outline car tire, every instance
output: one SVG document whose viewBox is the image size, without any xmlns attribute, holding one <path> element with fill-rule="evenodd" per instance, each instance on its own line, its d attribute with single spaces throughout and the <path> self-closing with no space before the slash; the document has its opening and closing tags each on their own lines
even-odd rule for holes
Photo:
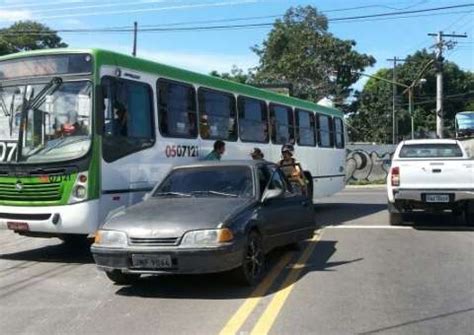
<svg viewBox="0 0 474 335">
<path fill-rule="evenodd" d="M 403 215 L 401 213 L 397 213 L 389 212 L 389 221 L 390 225 L 400 225 L 404 223 Z"/>
<path fill-rule="evenodd" d="M 260 281 L 263 276 L 265 267 L 265 257 L 262 239 L 260 235 L 255 231 L 252 231 L 248 234 L 243 253 L 242 265 L 234 270 L 233 276 L 240 285 L 249 286 L 254 286 Z"/>
<path fill-rule="evenodd" d="M 106 271 L 106 276 L 112 281 L 116 284 L 121 285 L 130 285 L 136 282 L 137 282 L 140 277 L 140 274 L 136 274 L 124 273 L 118 270 L 114 270 L 110 271 Z"/>
<path fill-rule="evenodd" d="M 471 201 L 471 202 L 467 204 L 465 209 L 464 212 L 464 219 L 466 224 L 470 226 L 474 226 L 474 201 Z"/>
</svg>

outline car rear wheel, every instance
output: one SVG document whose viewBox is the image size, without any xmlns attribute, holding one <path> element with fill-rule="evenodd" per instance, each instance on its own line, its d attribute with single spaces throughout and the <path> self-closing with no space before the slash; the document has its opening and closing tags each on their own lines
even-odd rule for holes
<svg viewBox="0 0 474 335">
<path fill-rule="evenodd" d="M 258 283 L 262 277 L 264 272 L 265 264 L 265 258 L 261 236 L 255 231 L 251 231 L 248 236 L 245 248 L 243 255 L 243 260 L 241 266 L 235 270 L 235 277 L 240 284 L 248 286 L 252 286 Z"/>
<path fill-rule="evenodd" d="M 394 213 L 390 212 L 389 215 L 389 221 L 390 225 L 400 225 L 404 222 L 402 214 L 398 213 Z"/>
<path fill-rule="evenodd" d="M 474 226 L 474 201 L 471 201 L 471 202 L 467 204 L 465 209 L 464 212 L 464 218 L 467 225 L 469 225 Z"/>
<path fill-rule="evenodd" d="M 118 270 L 114 270 L 112 271 L 107 271 L 106 274 L 107 277 L 116 284 L 121 285 L 129 285 L 134 283 L 140 278 L 140 274 L 134 274 L 124 273 Z"/>
</svg>

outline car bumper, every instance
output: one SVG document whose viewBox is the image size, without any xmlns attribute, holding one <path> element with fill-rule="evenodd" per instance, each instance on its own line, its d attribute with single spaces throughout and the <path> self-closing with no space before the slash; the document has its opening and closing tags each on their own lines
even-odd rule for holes
<svg viewBox="0 0 474 335">
<path fill-rule="evenodd" d="M 423 202 L 425 194 L 446 194 L 450 195 L 450 202 L 454 202 L 474 199 L 474 190 L 466 190 L 444 189 L 399 189 L 397 190 L 393 189 L 394 201 L 401 200 L 409 200 Z"/>
<path fill-rule="evenodd" d="M 27 223 L 29 230 L 21 233 L 46 233 L 51 235 L 72 234 L 89 234 L 95 232 L 98 226 L 99 200 L 91 200 L 78 203 L 58 206 L 34 206 L 30 207 L 10 206 L 0 206 L 0 229 L 8 229 L 8 223 Z M 56 215 L 57 221 L 53 220 Z"/>
<path fill-rule="evenodd" d="M 227 271 L 235 268 L 241 265 L 243 257 L 243 248 L 235 244 L 216 248 L 197 249 L 171 248 L 132 248 L 116 249 L 99 247 L 94 245 L 91 248 L 94 259 L 98 268 L 105 271 L 118 270 L 128 273 L 153 274 L 200 274 Z M 146 269 L 134 267 L 132 263 L 132 254 L 143 255 L 167 255 L 171 256 L 172 264 L 172 268 L 160 269 Z"/>
<path fill-rule="evenodd" d="M 393 189 L 392 198 L 389 197 L 389 211 L 394 212 L 409 212 L 422 211 L 429 212 L 431 211 L 436 212 L 445 210 L 456 211 L 462 211 L 468 203 L 474 201 L 474 190 L 468 189 L 469 190 L 447 189 Z M 449 202 L 427 202 L 425 196 L 429 194 L 438 194 L 449 195 Z"/>
</svg>

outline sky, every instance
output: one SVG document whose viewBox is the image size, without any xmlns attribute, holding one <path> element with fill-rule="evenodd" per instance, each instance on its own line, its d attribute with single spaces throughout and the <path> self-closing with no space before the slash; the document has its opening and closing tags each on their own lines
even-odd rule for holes
<svg viewBox="0 0 474 335">
<path fill-rule="evenodd" d="M 171 24 L 184 23 L 189 27 L 217 25 L 260 23 L 271 23 L 291 6 L 313 5 L 331 19 L 344 17 L 415 10 L 473 3 L 469 0 L 399 0 L 322 0 L 318 1 L 288 0 L 106 0 L 0 0 L 0 27 L 7 27 L 15 21 L 28 19 L 38 21 L 54 29 L 72 29 L 118 27 L 132 27 L 135 20 L 139 27 L 155 26 L 178 27 Z M 329 31 L 338 38 L 355 40 L 357 52 L 373 55 L 377 61 L 373 67 L 366 70 L 366 74 L 374 74 L 378 69 L 392 66 L 386 59 L 396 57 L 402 58 L 422 48 L 430 48 L 434 43 L 434 39 L 426 34 L 441 31 L 448 33 L 467 33 L 469 38 L 457 39 L 459 43 L 445 54 L 447 59 L 456 63 L 464 70 L 474 71 L 474 6 L 441 11 L 406 15 L 402 18 L 381 18 L 329 23 Z M 202 31 L 192 30 L 176 32 L 139 32 L 137 54 L 141 57 L 203 73 L 212 71 L 227 72 L 235 65 L 245 70 L 258 65 L 258 57 L 251 51 L 251 47 L 262 44 L 272 27 L 264 27 L 227 30 Z M 63 33 L 59 34 L 70 47 L 87 48 L 103 48 L 125 53 L 132 53 L 133 34 L 129 32 L 111 33 Z M 365 80 L 361 79 L 354 87 L 360 89 Z"/>
</svg>

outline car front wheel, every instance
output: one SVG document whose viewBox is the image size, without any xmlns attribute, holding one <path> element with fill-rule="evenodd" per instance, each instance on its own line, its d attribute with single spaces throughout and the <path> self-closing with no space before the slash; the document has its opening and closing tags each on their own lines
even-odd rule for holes
<svg viewBox="0 0 474 335">
<path fill-rule="evenodd" d="M 106 271 L 106 276 L 112 281 L 116 284 L 121 285 L 129 285 L 134 283 L 140 278 L 140 274 L 134 274 L 124 273 L 118 270 L 114 270 L 112 271 Z"/>
<path fill-rule="evenodd" d="M 241 266 L 235 270 L 235 276 L 239 283 L 248 286 L 252 286 L 258 283 L 262 277 L 264 272 L 265 264 L 265 258 L 261 236 L 255 231 L 251 231 L 248 236 L 243 255 L 243 260 Z"/>
</svg>

